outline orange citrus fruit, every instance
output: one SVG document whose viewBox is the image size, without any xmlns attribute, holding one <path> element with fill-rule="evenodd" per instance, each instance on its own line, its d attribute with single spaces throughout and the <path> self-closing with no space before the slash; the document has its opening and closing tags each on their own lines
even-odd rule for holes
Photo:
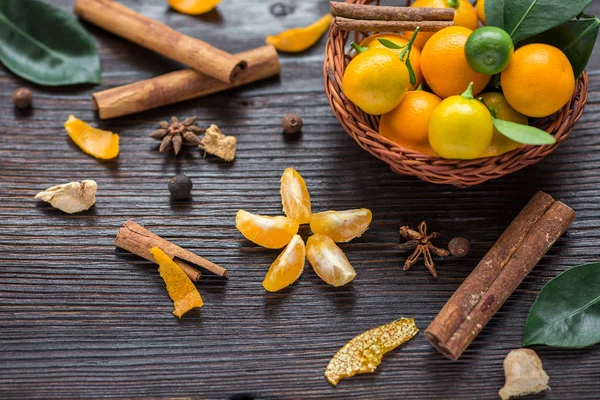
<svg viewBox="0 0 600 400">
<path fill-rule="evenodd" d="M 499 119 L 526 125 L 528 125 L 528 118 L 522 114 L 519 113 L 510 106 L 502 93 L 496 92 L 491 92 L 480 95 L 480 96 L 486 106 L 487 106 L 494 117 Z M 488 148 L 480 157 L 488 157 L 500 155 L 513 150 L 521 146 L 521 144 L 510 139 L 503 135 L 494 128 L 492 140 L 490 145 Z"/>
<path fill-rule="evenodd" d="M 465 45 L 472 31 L 467 28 L 459 26 L 453 26 L 442 29 L 433 35 L 422 50 L 421 59 L 421 67 L 424 78 L 432 91 L 442 98 L 459 95 L 463 92 L 470 82 L 474 82 L 473 94 L 477 95 L 486 87 L 491 77 L 477 72 L 470 67 L 465 57 Z"/>
<path fill-rule="evenodd" d="M 454 8 L 455 12 L 454 22 L 454 26 L 462 26 L 472 30 L 478 29 L 478 20 L 476 11 L 472 4 L 467 0 L 417 0 L 409 7 L 442 8 Z M 427 41 L 433 36 L 434 32 L 419 32 L 415 41 L 416 45 L 423 49 Z M 414 32 L 407 32 L 404 34 L 410 38 Z"/>
<path fill-rule="evenodd" d="M 304 242 L 299 235 L 295 235 L 287 246 L 283 251 L 271 265 L 262 283 L 265 290 L 272 292 L 280 290 L 294 283 L 301 275 L 303 271 L 306 255 Z"/>
<path fill-rule="evenodd" d="M 111 159 L 117 156 L 119 152 L 119 136 L 112 132 L 94 128 L 82 121 L 76 118 L 70 114 L 64 126 L 70 138 L 86 153 L 100 159 Z"/>
<path fill-rule="evenodd" d="M 408 69 L 396 54 L 385 48 L 375 48 L 364 51 L 351 60 L 345 69 L 342 81 L 343 92 L 346 97 L 366 113 L 374 115 L 380 115 L 390 111 L 398 105 L 406 93 L 410 85 Z"/>
<path fill-rule="evenodd" d="M 369 36 L 360 43 L 360 47 L 366 47 L 370 49 L 377 48 L 384 48 L 399 55 L 404 49 L 391 49 L 386 47 L 376 39 L 385 39 L 390 41 L 399 46 L 406 46 L 410 39 L 404 35 L 393 33 L 380 33 Z M 409 86 L 411 90 L 419 86 L 423 79 L 420 64 L 421 49 L 413 44 L 410 54 L 410 63 L 415 73 L 416 81 L 415 85 L 411 85 Z"/>
<path fill-rule="evenodd" d="M 483 0 L 477 0 L 476 7 L 476 13 L 479 20 L 485 25 L 486 25 L 485 8 L 485 1 Z"/>
<path fill-rule="evenodd" d="M 429 128 L 429 121 L 432 113 L 442 100 L 434 94 L 420 90 L 408 92 L 400 104 L 393 110 L 388 113 L 384 114 L 381 118 L 379 126 L 379 134 L 406 149 L 413 150 L 426 155 L 433 156 L 437 156 L 429 144 L 428 134 Z"/>
<path fill-rule="evenodd" d="M 297 232 L 299 228 L 298 222 L 290 218 L 279 216 L 272 217 L 253 214 L 243 210 L 239 210 L 236 215 L 236 228 L 241 232 L 243 236 L 254 243 L 267 248 L 274 249 L 281 248 L 288 244 Z"/>
<path fill-rule="evenodd" d="M 169 5 L 174 9 L 179 12 L 190 15 L 198 15 L 203 14 L 210 11 L 214 9 L 221 0 L 168 0 Z"/>
<path fill-rule="evenodd" d="M 355 271 L 340 248 L 335 243 L 332 239 L 325 235 L 316 234 L 308 238 L 306 249 L 307 257 L 311 265 L 319 277 L 327 283 L 334 286 L 341 286 L 346 284 L 353 280 L 356 275 Z"/>
<path fill-rule="evenodd" d="M 281 187 L 280 191 L 282 198 L 283 210 L 286 216 L 295 220 L 300 224 L 309 223 L 311 212 L 311 205 L 309 193 L 304 180 L 298 172 L 292 168 L 287 168 L 284 172 L 281 178 Z"/>
<path fill-rule="evenodd" d="M 546 44 L 535 43 L 524 46 L 515 51 L 509 65 L 501 74 L 501 85 L 507 101 L 515 110 L 527 116 L 534 117 L 545 117 L 558 111 L 569 101 L 575 91 L 575 79 L 572 66 L 563 52 L 557 48 Z"/>
<path fill-rule="evenodd" d="M 326 235 L 336 242 L 347 242 L 362 235 L 368 228 L 372 220 L 372 212 L 366 208 L 342 211 L 328 211 L 312 214 L 310 221 L 311 230 L 315 233 Z"/>
</svg>

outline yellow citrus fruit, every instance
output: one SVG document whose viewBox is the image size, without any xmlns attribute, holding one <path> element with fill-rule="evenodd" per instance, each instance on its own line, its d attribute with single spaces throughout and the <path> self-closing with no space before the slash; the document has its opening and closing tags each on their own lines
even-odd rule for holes
<svg viewBox="0 0 600 400">
<path fill-rule="evenodd" d="M 478 26 L 478 20 L 476 11 L 472 4 L 467 0 L 417 0 L 409 7 L 442 8 L 454 8 L 455 12 L 454 22 L 454 26 L 462 26 L 474 31 Z M 423 49 L 427 41 L 433 36 L 434 32 L 419 32 L 415 41 L 416 45 Z M 412 36 L 413 32 L 406 31 L 405 35 L 410 38 Z"/>
<path fill-rule="evenodd" d="M 457 26 L 451 26 L 443 29 L 435 33 L 423 48 L 421 56 L 421 67 L 423 75 L 427 83 L 434 93 L 443 98 L 461 94 L 470 82 L 474 82 L 473 94 L 477 96 L 487 85 L 492 77 L 477 72 L 470 67 L 465 57 L 465 44 L 472 31 L 468 28 Z"/>
<path fill-rule="evenodd" d="M 374 115 L 380 115 L 392 110 L 400 103 L 410 86 L 408 69 L 395 53 L 383 48 L 376 48 L 367 50 L 357 55 L 347 66 L 342 79 L 343 92 L 345 96 L 366 113 Z"/>
<path fill-rule="evenodd" d="M 243 210 L 239 210 L 236 215 L 236 228 L 241 232 L 243 236 L 254 243 L 267 248 L 274 249 L 281 248 L 288 244 L 297 232 L 299 228 L 298 222 L 290 218 L 279 216 L 272 217 L 253 214 Z"/>
<path fill-rule="evenodd" d="M 575 91 L 575 79 L 572 67 L 568 59 L 562 51 L 555 47 L 545 44 L 536 43 L 523 46 L 515 51 L 509 65 L 501 74 L 501 85 L 507 101 L 516 111 L 531 117 L 545 117 L 558 111 L 569 101 Z"/>
<path fill-rule="evenodd" d="M 478 19 L 485 25 L 486 25 L 485 8 L 484 3 L 486 2 L 483 0 L 477 0 L 476 7 L 476 11 Z"/>
<path fill-rule="evenodd" d="M 190 15 L 198 15 L 203 14 L 210 11 L 214 9 L 221 0 L 168 0 L 169 5 L 174 9 L 179 12 Z"/>
<path fill-rule="evenodd" d="M 470 83 L 466 91 L 460 96 L 453 96 L 446 99 L 435 109 L 431 117 L 429 129 L 429 139 L 431 147 L 442 157 L 450 159 L 473 159 L 482 155 L 490 145 L 493 134 L 493 124 L 491 114 L 485 105 L 473 97 L 472 90 L 473 83 Z"/>
<path fill-rule="evenodd" d="M 353 239 L 362 235 L 368 228 L 372 220 L 372 212 L 366 208 L 342 211 L 328 211 L 312 214 L 310 221 L 310 227 L 313 232 L 329 236 L 334 242 L 348 242 Z"/>
<path fill-rule="evenodd" d="M 311 265 L 319 277 L 327 283 L 334 286 L 341 286 L 346 284 L 353 280 L 357 273 L 347 259 L 343 252 L 335 243 L 332 239 L 325 235 L 316 234 L 308 238 L 306 249 L 307 257 Z"/>
<path fill-rule="evenodd" d="M 429 144 L 428 134 L 430 117 L 435 109 L 442 101 L 437 95 L 420 90 L 408 92 L 400 104 L 393 110 L 388 113 L 384 114 L 381 118 L 379 126 L 379 134 L 406 149 L 413 150 L 426 155 L 433 156 L 437 156 Z"/>
<path fill-rule="evenodd" d="M 94 128 L 82 121 L 76 118 L 70 114 L 64 126 L 70 138 L 86 153 L 101 159 L 111 159 L 117 156 L 119 152 L 119 136 L 112 132 Z"/>
<path fill-rule="evenodd" d="M 268 44 L 272 45 L 278 50 L 286 52 L 301 52 L 306 50 L 316 44 L 323 35 L 328 29 L 332 18 L 332 14 L 327 14 L 309 26 L 298 28 L 293 28 L 282 32 L 277 35 L 267 36 L 265 42 Z"/>
<path fill-rule="evenodd" d="M 510 106 L 502 93 L 496 92 L 490 92 L 479 95 L 492 114 L 496 118 L 525 125 L 528 125 L 528 118 L 524 115 L 519 113 Z M 500 155 L 513 150 L 521 146 L 521 144 L 510 139 L 503 135 L 494 128 L 492 140 L 490 145 L 488 148 L 480 157 L 488 157 Z"/>
<path fill-rule="evenodd" d="M 300 224 L 309 223 L 311 212 L 311 203 L 309 194 L 304 180 L 300 174 L 293 168 L 287 168 L 284 172 L 281 178 L 281 187 L 280 192 L 282 199 L 283 210 L 286 216 L 295 220 Z"/>
<path fill-rule="evenodd" d="M 391 49 L 387 48 L 376 39 L 385 39 L 390 41 L 399 46 L 406 46 L 408 43 L 410 38 L 400 34 L 392 33 L 381 33 L 379 34 L 372 35 L 363 40 L 360 44 L 361 47 L 366 47 L 370 49 L 377 48 L 384 48 L 399 55 L 404 49 Z M 416 81 L 415 85 L 408 86 L 411 90 L 417 87 L 421 84 L 423 79 L 420 64 L 421 49 L 413 44 L 409 59 L 415 73 Z"/>
<path fill-rule="evenodd" d="M 271 265 L 262 283 L 266 291 L 273 292 L 280 290 L 294 283 L 301 275 L 303 271 L 306 255 L 304 242 L 299 235 L 295 235 L 283 251 Z"/>
</svg>

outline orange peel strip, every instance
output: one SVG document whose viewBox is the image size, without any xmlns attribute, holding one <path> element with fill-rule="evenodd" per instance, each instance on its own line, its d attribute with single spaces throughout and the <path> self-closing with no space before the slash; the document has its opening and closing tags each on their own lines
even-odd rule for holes
<svg viewBox="0 0 600 400">
<path fill-rule="evenodd" d="M 325 376 L 331 385 L 336 386 L 341 379 L 351 377 L 357 374 L 373 372 L 380 363 L 384 354 L 393 350 L 405 342 L 413 338 L 419 331 L 414 322 L 414 318 L 400 318 L 388 324 L 371 329 L 353 338 L 336 353 L 329 363 L 325 372 Z"/>
<path fill-rule="evenodd" d="M 221 0 L 167 0 L 170 6 L 177 11 L 185 14 L 192 15 L 198 15 L 206 13 L 212 10 L 219 4 Z"/>
<path fill-rule="evenodd" d="M 111 159 L 116 157 L 119 152 L 119 135 L 112 132 L 94 128 L 86 123 L 76 118 L 70 114 L 64 126 L 70 138 L 86 153 L 100 159 Z"/>
<path fill-rule="evenodd" d="M 159 266 L 158 270 L 166 285 L 167 290 L 170 297 L 174 303 L 174 314 L 179 318 L 188 311 L 194 308 L 199 308 L 203 306 L 203 301 L 197 289 L 189 278 L 181 268 L 165 253 L 157 247 L 152 247 L 151 252 Z"/>
<path fill-rule="evenodd" d="M 333 15 L 327 14 L 314 23 L 308 26 L 300 28 L 293 28 L 282 32 L 277 35 L 269 36 L 266 37 L 266 44 L 274 46 L 277 50 L 285 52 L 301 52 L 311 47 L 317 43 L 321 37 L 328 29 Z"/>
</svg>

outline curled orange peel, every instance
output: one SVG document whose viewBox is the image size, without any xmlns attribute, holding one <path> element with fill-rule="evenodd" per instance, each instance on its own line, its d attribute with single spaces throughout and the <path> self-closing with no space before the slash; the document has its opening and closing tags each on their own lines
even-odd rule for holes
<svg viewBox="0 0 600 400">
<path fill-rule="evenodd" d="M 311 47 L 316 44 L 329 27 L 332 18 L 332 14 L 326 14 L 314 23 L 308 26 L 300 28 L 293 28 L 272 36 L 267 36 L 266 43 L 272 45 L 278 50 L 285 52 L 301 52 Z"/>
<path fill-rule="evenodd" d="M 112 132 L 98 129 L 93 127 L 71 115 L 70 114 L 64 126 L 69 136 L 77 146 L 86 153 L 100 159 L 111 159 L 116 157 L 119 152 L 119 135 Z"/>
</svg>

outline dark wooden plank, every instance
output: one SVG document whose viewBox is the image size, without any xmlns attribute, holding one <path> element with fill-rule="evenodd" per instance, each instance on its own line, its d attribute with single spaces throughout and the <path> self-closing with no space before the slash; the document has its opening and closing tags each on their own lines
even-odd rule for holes
<svg viewBox="0 0 600 400">
<path fill-rule="evenodd" d="M 597 48 L 590 66 L 590 102 L 572 137 L 542 162 L 505 178 L 468 189 L 437 186 L 392 173 L 386 165 L 360 149 L 334 119 L 322 89 L 322 57 L 324 41 L 302 55 L 282 56 L 282 76 L 245 88 L 114 120 L 100 122 L 91 109 L 90 92 L 175 70 L 179 65 L 87 24 L 97 41 L 103 64 L 103 82 L 99 87 L 47 88 L 33 86 L 35 106 L 30 113 L 15 112 L 9 99 L 14 89 L 27 83 L 0 67 L 0 336 L 0 398 L 168 397 L 228 398 L 242 393 L 258 398 L 365 398 L 472 399 L 495 398 L 503 382 L 502 360 L 508 351 L 518 347 L 529 307 L 542 286 L 565 268 L 600 258 L 600 163 L 598 125 L 600 118 L 600 56 Z M 536 190 L 545 190 L 573 207 L 579 215 L 574 225 L 534 270 L 458 362 L 447 361 L 430 346 L 422 334 L 387 357 L 375 374 L 357 377 L 332 388 L 323 377 L 324 368 L 335 351 L 357 333 L 402 316 L 414 317 L 422 330 Z M 307 181 L 315 210 L 369 207 L 375 215 L 371 228 L 362 238 L 342 246 L 359 273 L 354 283 L 335 290 L 322 282 L 307 263 L 304 275 L 292 288 L 276 294 L 265 293 L 260 282 L 278 251 L 264 250 L 244 240 L 234 227 L 234 214 L 240 208 L 275 216 L 281 212 L 278 183 L 282 170 L 290 165 L 298 169 Z M 263 43 L 265 36 L 293 26 L 304 26 L 329 10 L 327 1 L 283 1 L 295 8 L 289 16 L 277 18 L 268 12 L 274 1 L 224 0 L 215 13 L 195 18 L 172 12 L 163 0 L 122 2 L 147 15 L 234 53 Z M 177 321 L 155 266 L 112 246 L 118 227 L 130 217 L 157 233 L 230 269 L 231 279 L 227 282 L 206 276 L 197 284 L 207 305 Z M 159 154 L 155 143 L 146 137 L 158 120 L 173 116 L 198 115 L 201 126 L 216 122 L 224 132 L 238 136 L 238 158 L 230 166 L 191 150 L 178 158 Z M 400 270 L 402 256 L 395 251 L 400 224 L 415 224 L 424 219 L 447 240 L 458 234 L 472 239 L 473 252 L 463 260 L 439 260 L 437 282 L 420 264 L 405 274 Z M 552 391 L 538 398 L 597 398 L 600 387 L 599 346 L 575 351 L 536 347 L 551 378 Z M 84 155 L 69 142 L 61 126 L 69 113 L 121 134 L 121 153 L 117 161 L 101 162 Z M 85 213 L 68 216 L 32 199 L 36 192 L 54 183 L 90 178 L 99 182 L 98 205 Z M 194 179 L 194 199 L 188 204 L 170 202 L 166 180 L 179 171 Z M 305 129 L 300 138 L 290 139 L 281 135 L 280 118 L 289 111 L 304 117 Z M 69 11 L 73 0 L 52 0 Z M 600 14 L 600 4 L 594 2 L 590 11 Z"/>
</svg>

